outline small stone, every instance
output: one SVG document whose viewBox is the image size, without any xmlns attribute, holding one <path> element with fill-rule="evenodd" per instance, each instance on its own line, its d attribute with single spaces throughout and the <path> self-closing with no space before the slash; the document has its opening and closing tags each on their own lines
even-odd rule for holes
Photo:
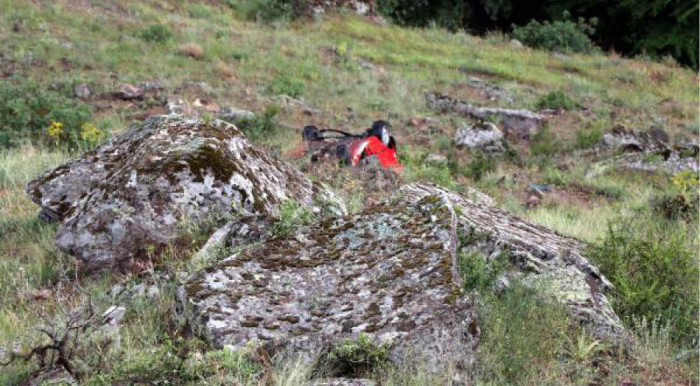
<svg viewBox="0 0 700 386">
<path fill-rule="evenodd" d="M 91 91 L 88 85 L 86 84 L 81 84 L 77 86 L 76 86 L 74 90 L 75 96 L 81 99 L 86 99 L 91 96 Z"/>
<path fill-rule="evenodd" d="M 454 141 L 457 146 L 472 149 L 478 149 L 490 153 L 502 152 L 504 150 L 501 141 L 503 138 L 503 134 L 497 126 L 489 122 L 481 122 L 471 126 L 458 129 L 456 135 L 455 133 Z"/>
</svg>

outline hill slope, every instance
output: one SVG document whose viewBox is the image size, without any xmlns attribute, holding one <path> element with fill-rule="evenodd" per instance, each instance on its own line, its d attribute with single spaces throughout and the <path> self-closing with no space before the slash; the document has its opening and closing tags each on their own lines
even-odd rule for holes
<svg viewBox="0 0 700 386">
<path fill-rule="evenodd" d="M 693 177 L 612 169 L 594 176 L 590 172 L 602 157 L 591 148 L 613 125 L 639 129 L 662 128 L 675 144 L 698 138 L 698 75 L 688 70 L 664 63 L 623 59 L 614 55 L 562 55 L 525 48 L 501 35 L 481 38 L 434 29 L 405 29 L 340 12 L 311 20 L 262 24 L 247 20 L 240 11 L 217 1 L 0 1 L 0 97 L 29 85 L 90 109 L 101 141 L 151 114 L 168 113 L 169 106 L 207 117 L 226 107 L 249 109 L 262 117 L 246 129 L 248 137 L 296 163 L 304 162 L 292 156 L 301 141 L 298 129 L 308 124 L 358 131 L 378 118 L 392 121 L 405 167 L 404 181 L 430 181 L 464 192 L 469 185 L 490 194 L 501 207 L 539 224 L 590 243 L 605 274 L 622 288 L 616 308 L 638 336 L 628 357 L 609 350 L 596 350 L 589 335 L 572 341 L 527 324 L 533 314 L 554 326 L 568 323 L 556 310 L 545 314 L 527 292 L 504 297 L 486 308 L 493 321 L 514 318 L 525 328 L 494 323 L 486 346 L 488 362 L 474 372 L 478 381 L 501 383 L 513 378 L 509 365 L 532 383 L 685 383 L 697 380 L 697 367 L 685 350 L 697 348 L 697 308 L 697 220 Z M 58 305 L 77 305 L 82 297 L 77 282 L 102 306 L 111 306 L 112 298 L 104 294 L 117 282 L 126 287 L 146 281 L 159 289 L 156 299 L 132 299 L 122 334 L 122 349 L 87 356 L 85 381 L 109 383 L 109 376 L 159 376 L 181 365 L 166 359 L 175 356 L 189 360 L 187 369 L 213 382 L 272 382 L 306 375 L 307 367 L 287 363 L 262 366 L 222 352 L 202 356 L 202 343 L 190 338 L 170 316 L 175 287 L 172 272 L 189 269 L 185 256 L 201 244 L 204 231 L 194 230 L 192 250 L 171 256 L 159 271 L 172 273 L 166 280 L 161 274 L 103 278 L 77 277 L 74 263 L 53 247 L 54 226 L 36 220 L 36 207 L 23 193 L 27 181 L 77 153 L 43 129 L 28 143 L 1 151 L 0 162 L 0 348 L 21 339 L 42 316 L 60 314 Z M 425 100 L 425 92 L 439 92 L 483 106 L 547 111 L 548 128 L 526 139 L 508 138 L 512 150 L 500 158 L 456 148 L 451 140 L 456 130 L 470 121 L 459 115 L 430 110 Z M 385 195 L 380 191 L 364 189 L 346 169 L 310 172 L 339 189 L 353 211 Z M 376 375 L 388 384 L 425 384 L 431 376 L 406 369 L 390 369 Z M 0 383 L 20 383 L 35 367 L 16 363 L 0 372 Z M 682 215 L 665 216 L 654 202 L 674 204 L 673 197 L 680 197 Z M 125 98 L 126 84 L 145 89 L 143 98 Z M 532 203 L 533 185 L 546 193 Z M 553 355 L 524 355 L 548 347 Z M 445 156 L 445 162 L 427 162 L 429 155 Z M 660 316 L 662 326 L 652 323 L 650 316 Z M 515 333 L 506 347 L 498 342 Z M 669 359 L 680 352 L 680 361 Z"/>
</svg>

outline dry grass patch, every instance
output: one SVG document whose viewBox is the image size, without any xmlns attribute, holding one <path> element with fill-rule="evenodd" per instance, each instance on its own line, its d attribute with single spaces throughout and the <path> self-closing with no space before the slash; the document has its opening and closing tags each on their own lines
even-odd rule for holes
<svg viewBox="0 0 700 386">
<path fill-rule="evenodd" d="M 178 51 L 180 55 L 186 56 L 194 59 L 199 60 L 203 59 L 205 54 L 204 49 L 199 45 L 193 42 L 189 42 L 184 44 L 179 47 Z"/>
</svg>

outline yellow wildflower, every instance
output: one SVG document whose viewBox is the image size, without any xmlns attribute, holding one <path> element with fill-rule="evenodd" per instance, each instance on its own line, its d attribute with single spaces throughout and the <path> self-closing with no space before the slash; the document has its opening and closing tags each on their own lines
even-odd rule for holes
<svg viewBox="0 0 700 386">
<path fill-rule="evenodd" d="M 695 171 L 687 170 L 677 174 L 672 177 L 672 182 L 674 186 L 684 193 L 692 190 L 697 188 L 700 183 L 700 179 Z"/>
<path fill-rule="evenodd" d="M 54 121 L 51 121 L 51 123 L 47 130 L 47 135 L 51 138 L 56 142 L 58 142 L 64 133 L 63 128 L 64 125 L 62 123 Z"/>
<path fill-rule="evenodd" d="M 84 123 L 81 128 L 80 136 L 81 140 L 85 141 L 91 146 L 96 145 L 100 138 L 102 133 L 97 126 L 91 123 Z"/>
</svg>

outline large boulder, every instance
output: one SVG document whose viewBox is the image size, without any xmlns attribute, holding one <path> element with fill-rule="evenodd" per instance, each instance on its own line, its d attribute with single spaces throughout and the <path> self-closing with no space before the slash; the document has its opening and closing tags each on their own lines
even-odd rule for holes
<svg viewBox="0 0 700 386">
<path fill-rule="evenodd" d="M 60 249 L 81 259 L 89 269 L 102 269 L 125 265 L 142 259 L 176 241 L 183 233 L 183 223 L 195 226 L 214 217 L 242 214 L 274 215 L 280 202 L 294 200 L 307 205 L 323 206 L 342 214 L 344 206 L 333 193 L 307 179 L 302 173 L 290 165 L 268 155 L 249 144 L 237 127 L 220 120 L 187 119 L 176 116 L 157 116 L 135 126 L 109 143 L 42 175 L 28 185 L 27 192 L 30 198 L 41 206 L 41 218 L 60 222 L 55 242 Z"/>
<path fill-rule="evenodd" d="M 487 259 L 500 255 L 508 256 L 509 267 L 504 273 L 503 282 L 518 280 L 565 305 L 573 315 L 599 337 L 615 339 L 624 330 L 604 294 L 612 286 L 581 254 L 584 246 L 578 241 L 561 236 L 545 228 L 531 224 L 489 205 L 431 185 L 414 184 L 406 186 L 390 201 L 369 207 L 359 214 L 330 218 L 321 223 L 301 229 L 291 235 L 273 237 L 223 258 L 186 279 L 178 294 L 185 314 L 195 331 L 216 346 L 233 349 L 255 346 L 270 350 L 291 349 L 311 356 L 363 334 L 377 344 L 386 345 L 394 362 L 419 360 L 428 370 L 437 371 L 451 364 L 466 366 L 474 359 L 474 349 L 479 340 L 480 329 L 474 301 L 478 293 L 467 293 L 458 270 L 457 260 L 460 253 L 478 251 Z"/>
<path fill-rule="evenodd" d="M 414 202 L 399 201 L 370 208 L 356 215 L 332 218 L 284 237 L 277 237 L 226 258 L 189 278 L 180 291 L 180 298 L 190 322 L 200 334 L 216 346 L 234 349 L 259 345 L 271 350 L 285 349 L 312 356 L 337 343 L 364 333 L 377 344 L 391 345 L 390 357 L 398 362 L 408 357 L 420 359 L 436 369 L 446 357 L 462 363 L 469 362 L 479 337 L 479 329 L 470 298 L 464 295 L 456 264 L 456 226 L 454 212 L 440 197 L 428 197 Z"/>
<path fill-rule="evenodd" d="M 616 340 L 623 336 L 623 327 L 605 294 L 613 285 L 584 256 L 585 245 L 578 240 L 560 235 L 549 229 L 523 220 L 505 211 L 481 201 L 477 201 L 435 186 L 419 184 L 412 184 L 402 187 L 399 193 L 408 201 L 415 201 L 430 197 L 441 197 L 452 205 L 456 214 L 457 230 L 461 242 L 458 246 L 458 252 L 476 253 L 484 258 L 488 264 L 501 255 L 507 257 L 509 265 L 498 283 L 507 283 L 517 280 L 538 290 L 566 306 L 572 316 L 579 320 L 589 331 L 602 339 Z"/>
</svg>

